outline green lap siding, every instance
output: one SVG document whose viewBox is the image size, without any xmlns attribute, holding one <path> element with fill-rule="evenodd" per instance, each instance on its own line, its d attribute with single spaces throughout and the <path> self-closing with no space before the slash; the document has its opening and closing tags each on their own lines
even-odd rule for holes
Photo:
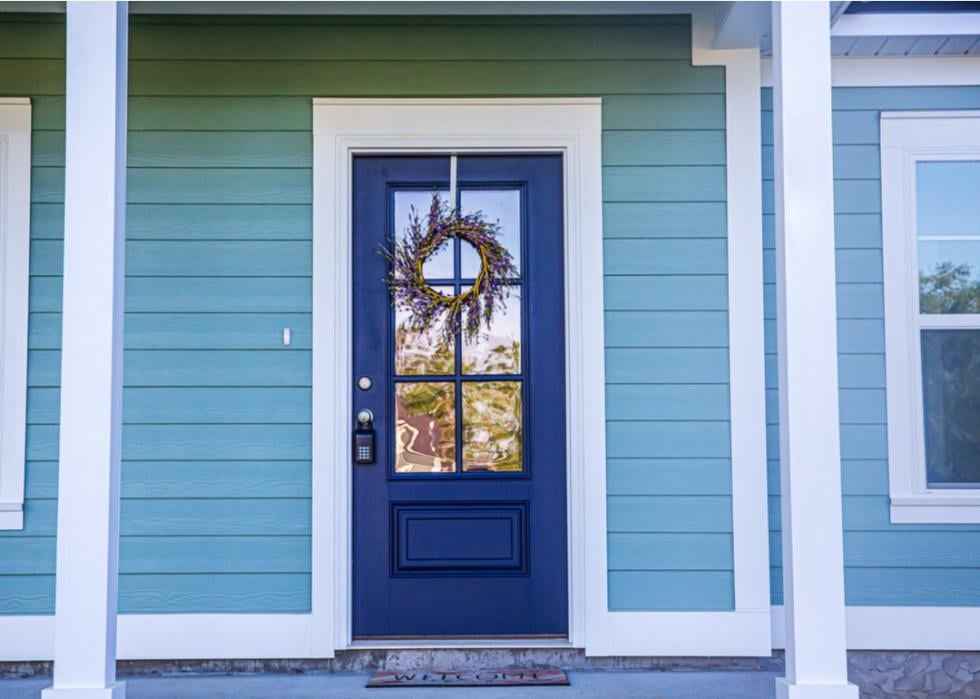
<svg viewBox="0 0 980 699">
<path fill-rule="evenodd" d="M 980 109 L 980 87 L 907 87 L 903 88 L 838 88 L 833 91 L 833 120 L 840 406 L 846 603 L 856 605 L 980 606 L 980 525 L 890 525 L 889 506 L 882 261 L 879 118 L 882 110 Z M 777 382 L 775 344 L 775 281 L 771 90 L 763 90 L 763 153 L 767 406 L 773 603 L 782 603 L 782 579 L 780 539 Z"/>
<path fill-rule="evenodd" d="M 120 606 L 123 612 L 302 612 L 310 610 L 312 98 L 338 96 L 602 96 L 603 134 L 610 609 L 620 610 L 723 610 L 733 608 L 725 194 L 724 74 L 721 68 L 691 66 L 689 17 L 564 18 L 225 18 L 135 17 L 130 38 L 126 328 Z M 64 169 L 64 26 L 58 18 L 23 15 L 0 21 L 0 94 L 32 97 L 34 110 L 27 512 L 24 532 L 0 533 L 0 613 L 49 613 L 53 610 Z M 281 347 L 282 328 L 292 328 L 292 347 Z"/>
</svg>

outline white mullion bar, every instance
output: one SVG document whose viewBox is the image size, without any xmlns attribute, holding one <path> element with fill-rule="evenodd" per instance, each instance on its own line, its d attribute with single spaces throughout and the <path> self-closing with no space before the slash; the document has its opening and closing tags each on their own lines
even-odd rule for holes
<svg viewBox="0 0 980 699">
<path fill-rule="evenodd" d="M 781 491 L 786 637 L 786 677 L 777 681 L 777 696 L 784 699 L 858 699 L 858 689 L 847 682 L 838 396 L 837 338 L 831 111 L 831 70 L 829 10 L 826 2 L 784 3 L 773 3 L 774 119 Z"/>
<path fill-rule="evenodd" d="M 44 699 L 119 699 L 125 695 L 124 685 L 115 681 L 119 525 L 119 493 L 126 177 L 126 145 L 128 8 L 126 2 L 68 2 L 67 6 L 64 272 L 54 671 L 53 686 L 44 691 Z"/>
<path fill-rule="evenodd" d="M 457 206 L 457 194 L 458 190 L 457 185 L 458 161 L 458 157 L 455 153 L 450 156 L 450 187 L 449 202 L 451 210 L 455 210 Z"/>
<path fill-rule="evenodd" d="M 948 330 L 957 330 L 980 329 L 980 314 L 935 314 L 919 314 L 919 326 L 921 329 Z"/>
</svg>

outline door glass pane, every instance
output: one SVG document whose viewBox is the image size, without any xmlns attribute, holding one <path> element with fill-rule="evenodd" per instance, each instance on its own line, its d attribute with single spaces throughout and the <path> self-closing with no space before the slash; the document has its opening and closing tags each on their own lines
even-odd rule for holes
<svg viewBox="0 0 980 699">
<path fill-rule="evenodd" d="M 468 190 L 460 192 L 460 209 L 463 214 L 482 213 L 486 220 L 498 223 L 500 227 L 499 240 L 512 256 L 516 267 L 520 270 L 520 239 L 521 231 L 520 190 Z M 479 256 L 472 246 L 465 244 L 461 246 L 461 276 L 465 279 L 473 279 L 479 272 L 482 265 Z"/>
<path fill-rule="evenodd" d="M 491 327 L 487 329 L 486 325 L 481 325 L 480 335 L 472 340 L 464 340 L 462 350 L 462 365 L 464 374 L 517 374 L 521 372 L 521 287 L 513 286 L 505 308 L 495 311 Z"/>
<path fill-rule="evenodd" d="M 430 209 L 434 192 L 429 190 L 397 190 L 394 194 L 394 224 L 397 235 L 403 238 L 406 234 L 410 219 L 411 212 L 413 206 L 419 218 L 424 230 L 428 220 L 428 213 Z M 428 279 L 452 279 L 454 275 L 454 260 L 453 247 L 451 242 L 446 244 L 437 252 L 429 257 L 423 265 L 423 274 Z M 448 203 L 449 191 L 438 191 L 441 200 Z"/>
<path fill-rule="evenodd" d="M 395 333 L 395 370 L 397 375 L 446 375 L 455 373 L 454 346 L 451 342 L 444 346 L 440 342 L 439 323 L 434 328 L 421 331 L 410 329 L 408 322 L 409 314 L 401 309 L 396 308 L 395 313 L 396 328 Z M 434 286 L 435 290 L 444 295 L 451 296 L 455 293 L 452 286 Z"/>
<path fill-rule="evenodd" d="M 396 472 L 401 473 L 435 473 L 455 471 L 455 384 L 447 382 L 402 382 L 396 384 L 396 427 L 395 434 L 396 456 Z"/>
<path fill-rule="evenodd" d="M 920 309 L 922 313 L 980 313 L 980 161 L 937 161 L 916 163 L 916 205 L 919 269 Z"/>
<path fill-rule="evenodd" d="M 926 330 L 921 333 L 925 446 L 927 478 L 930 487 L 953 487 L 980 484 L 980 330 Z"/>
<path fill-rule="evenodd" d="M 462 383 L 463 399 L 463 471 L 519 472 L 523 470 L 522 449 L 522 402 L 520 381 L 468 381 Z"/>
</svg>

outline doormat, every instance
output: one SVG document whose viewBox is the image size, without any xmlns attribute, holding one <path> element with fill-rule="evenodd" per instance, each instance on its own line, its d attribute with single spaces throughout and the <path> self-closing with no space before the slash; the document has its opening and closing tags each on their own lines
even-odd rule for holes
<svg viewBox="0 0 980 699">
<path fill-rule="evenodd" d="M 370 688 L 391 687 L 472 687 L 495 686 L 540 686 L 569 685 L 569 681 L 564 670 L 557 668 L 506 668 L 502 669 L 446 671 L 438 671 L 429 669 L 417 671 L 375 671 L 366 686 Z"/>
</svg>

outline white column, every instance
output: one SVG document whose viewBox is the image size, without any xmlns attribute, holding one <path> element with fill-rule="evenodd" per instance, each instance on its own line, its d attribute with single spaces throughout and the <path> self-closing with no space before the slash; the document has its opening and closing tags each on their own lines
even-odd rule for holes
<svg viewBox="0 0 980 699">
<path fill-rule="evenodd" d="M 45 699 L 122 698 L 126 691 L 115 675 L 119 523 L 119 493 L 126 177 L 127 48 L 128 10 L 126 3 L 102 2 L 67 2 L 64 276 L 55 638 L 53 687 L 44 691 Z"/>
<path fill-rule="evenodd" d="M 782 528 L 786 633 L 786 678 L 777 682 L 777 697 L 796 699 L 858 699 L 858 689 L 847 682 L 843 565 L 836 315 L 829 8 L 826 2 L 773 3 L 774 128 Z"/>
</svg>

